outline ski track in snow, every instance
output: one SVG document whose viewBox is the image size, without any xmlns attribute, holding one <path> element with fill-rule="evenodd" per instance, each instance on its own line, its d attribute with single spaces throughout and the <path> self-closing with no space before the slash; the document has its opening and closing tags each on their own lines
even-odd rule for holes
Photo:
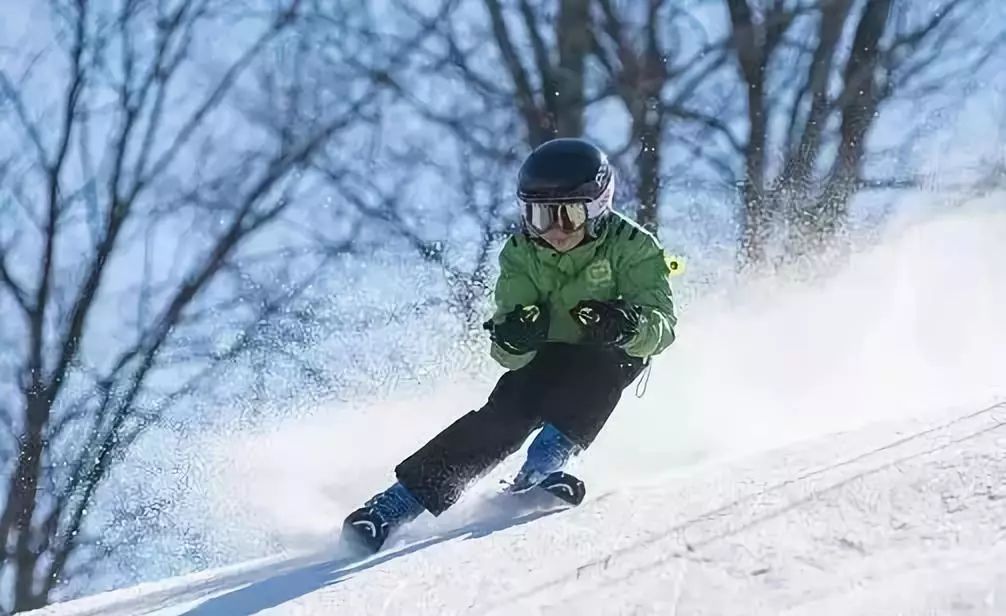
<svg viewBox="0 0 1006 616">
<path fill-rule="evenodd" d="M 436 520 L 426 515 L 390 539 L 387 550 L 365 561 L 349 562 L 336 549 L 333 532 L 347 510 L 389 483 L 392 465 L 464 411 L 482 403 L 486 383 L 460 384 L 428 399 L 317 414 L 257 433 L 192 444 L 204 458 L 206 513 L 191 522 L 230 546 L 263 554 L 261 545 L 278 545 L 277 556 L 84 598 L 36 612 L 56 616 L 94 615 L 227 616 L 242 614 L 832 614 L 1006 614 L 1006 403 L 1006 328 L 1002 317 L 1006 299 L 1006 218 L 999 195 L 985 204 L 902 229 L 896 237 L 852 259 L 848 268 L 822 285 L 757 287 L 742 300 L 709 300 L 683 315 L 682 337 L 655 367 L 646 399 L 627 397 L 576 472 L 587 480 L 588 498 L 577 510 L 541 511 L 494 497 L 494 480 L 513 472 L 511 461 L 478 485 L 458 506 Z M 383 435 L 375 450 L 372 434 Z M 373 448 L 361 457 L 361 443 Z"/>
</svg>

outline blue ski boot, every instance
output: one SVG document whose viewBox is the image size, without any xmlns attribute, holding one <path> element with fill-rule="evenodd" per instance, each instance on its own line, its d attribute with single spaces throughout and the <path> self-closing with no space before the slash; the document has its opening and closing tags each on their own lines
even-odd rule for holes
<svg viewBox="0 0 1006 616">
<path fill-rule="evenodd" d="M 426 508 L 400 483 L 396 482 L 394 485 L 365 502 L 363 507 L 351 513 L 345 520 L 343 525 L 342 538 L 355 549 L 370 554 L 376 553 L 382 546 L 392 531 L 419 516 Z"/>
<path fill-rule="evenodd" d="M 583 482 L 568 473 L 560 471 L 571 458 L 581 451 L 580 447 L 551 424 L 546 424 L 528 447 L 527 460 L 506 490 L 511 493 L 524 493 L 538 486 L 573 506 L 581 503 L 585 495 L 585 488 Z"/>
</svg>

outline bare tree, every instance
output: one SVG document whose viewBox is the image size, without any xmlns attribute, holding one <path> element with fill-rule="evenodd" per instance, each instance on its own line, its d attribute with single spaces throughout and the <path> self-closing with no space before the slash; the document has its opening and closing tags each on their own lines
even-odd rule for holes
<svg viewBox="0 0 1006 616">
<path fill-rule="evenodd" d="M 326 56 L 327 66 L 343 69 L 335 89 L 314 88 L 310 98 L 303 96 L 303 84 L 255 78 L 276 65 L 302 25 L 300 0 L 253 7 L 212 0 L 126 1 L 112 5 L 78 0 L 51 2 L 51 24 L 66 56 L 44 68 L 30 62 L 20 76 L 0 69 L 0 117 L 5 133 L 21 138 L 0 154 L 0 307 L 5 316 L 0 325 L 0 451 L 5 451 L 0 516 L 0 587 L 13 589 L 8 608 L 18 612 L 46 605 L 57 587 L 111 551 L 87 523 L 103 484 L 134 442 L 177 401 L 205 384 L 216 371 L 250 347 L 300 295 L 331 255 L 353 248 L 355 214 L 347 208 L 341 242 L 325 256 L 298 242 L 299 205 L 317 185 L 308 171 L 317 156 L 372 121 L 380 83 L 339 63 L 338 48 Z M 59 87 L 57 97 L 44 100 L 31 86 L 38 75 Z M 227 33 L 213 56 L 218 64 L 208 66 L 207 40 Z"/>
<path fill-rule="evenodd" d="M 485 0 L 485 7 L 490 19 L 494 41 L 513 86 L 513 95 L 525 125 L 529 144 L 534 147 L 556 136 L 581 136 L 583 132 L 585 104 L 585 71 L 586 57 L 590 50 L 589 27 L 590 3 L 576 0 L 558 0 L 558 14 L 550 25 L 530 0 L 521 0 L 518 4 L 519 22 L 523 29 L 523 36 L 518 38 L 499 0 Z M 521 47 L 530 48 L 530 59 L 525 59 L 527 54 L 521 52 Z M 519 45 L 520 40 L 527 40 L 527 45 Z"/>
<path fill-rule="evenodd" d="M 378 76 L 397 95 L 383 104 L 380 115 L 394 128 L 395 138 L 371 144 L 376 161 L 361 173 L 347 173 L 337 162 L 321 156 L 313 167 L 339 186 L 339 197 L 369 218 L 369 233 L 380 233 L 382 247 L 399 258 L 411 255 L 442 272 L 444 287 L 427 288 L 425 296 L 417 298 L 410 311 L 413 316 L 432 309 L 457 316 L 470 334 L 483 321 L 497 241 L 514 222 L 510 183 L 522 130 L 549 131 L 549 113 L 525 108 L 523 115 L 505 87 L 497 86 L 497 76 L 484 77 L 478 59 L 486 39 L 480 35 L 471 40 L 460 32 L 472 24 L 490 26 L 471 19 L 462 9 L 473 8 L 457 0 L 444 0 L 431 6 L 400 0 L 395 4 L 400 20 L 389 25 L 378 16 L 371 16 L 370 30 L 393 50 L 377 58 L 362 55 L 355 60 L 358 69 Z M 532 116 L 538 118 L 529 125 L 522 122 Z"/>
<path fill-rule="evenodd" d="M 983 0 L 948 0 L 930 9 L 892 0 L 824 0 L 811 4 L 777 0 L 758 2 L 751 0 L 725 0 L 730 19 L 730 38 L 745 95 L 746 138 L 737 139 L 727 125 L 715 127 L 743 158 L 742 204 L 743 208 L 742 259 L 747 262 L 761 262 L 776 230 L 785 227 L 785 251 L 793 253 L 812 251 L 831 241 L 845 226 L 851 199 L 867 182 L 863 179 L 870 131 L 881 120 L 884 104 L 902 94 L 923 97 L 952 86 L 983 66 L 1002 42 L 1002 36 L 975 42 L 980 51 L 959 56 L 952 62 L 954 41 L 963 41 L 982 13 Z"/>
<path fill-rule="evenodd" d="M 462 315 L 468 326 L 476 326 L 485 311 L 481 304 L 488 294 L 497 241 L 516 222 L 513 176 L 517 165 L 528 150 L 553 137 L 584 135 L 587 109 L 612 97 L 631 108 L 632 127 L 613 155 L 620 169 L 639 169 L 623 174 L 620 192 L 628 199 L 637 193 L 642 203 L 636 216 L 650 228 L 655 229 L 665 108 L 678 102 L 660 98 L 675 75 L 689 73 L 693 64 L 672 46 L 678 16 L 666 2 L 653 2 L 641 25 L 631 8 L 604 3 L 561 0 L 553 2 L 446 1 L 427 12 L 404 0 L 396 4 L 399 14 L 408 16 L 420 30 L 433 33 L 422 46 L 410 46 L 409 67 L 392 82 L 401 104 L 388 106 L 400 126 L 421 125 L 421 131 L 402 131 L 396 144 L 385 145 L 390 155 L 386 174 L 363 180 L 352 196 L 357 207 L 385 221 L 388 234 L 403 240 L 421 258 L 443 269 L 450 287 L 450 309 Z M 681 63 L 666 70 L 667 54 L 680 54 Z M 641 31 L 650 35 L 642 50 L 635 43 Z M 451 238 L 452 229 L 465 229 L 465 238 Z M 437 185 L 436 196 L 423 187 Z M 627 165 L 620 159 L 634 157 Z"/>
<path fill-rule="evenodd" d="M 710 40 L 706 26 L 686 8 L 665 0 L 649 0 L 644 3 L 622 3 L 611 0 L 597 0 L 597 17 L 593 20 L 592 49 L 603 70 L 604 79 L 598 99 L 614 94 L 623 104 L 631 122 L 624 146 L 617 149 L 616 157 L 632 156 L 633 164 L 623 164 L 623 168 L 633 169 L 633 199 L 638 205 L 635 220 L 655 233 L 658 227 L 658 210 L 663 179 L 670 171 L 665 160 L 665 153 L 678 142 L 677 136 L 668 128 L 671 122 L 701 119 L 715 124 L 718 119 L 688 104 L 695 89 L 723 66 L 727 58 L 727 44 L 721 40 Z"/>
<path fill-rule="evenodd" d="M 613 98 L 623 106 L 629 118 L 628 130 L 611 149 L 625 179 L 621 193 L 636 206 L 636 221 L 653 232 L 657 230 L 662 177 L 666 172 L 662 156 L 668 145 L 667 120 L 676 117 L 691 118 L 697 111 L 687 109 L 683 102 L 695 87 L 725 62 L 726 54 L 713 55 L 714 48 L 725 49 L 724 41 L 708 44 L 703 26 L 689 11 L 665 0 L 649 0 L 644 3 L 623 3 L 610 0 L 541 2 L 522 1 L 509 13 L 497 0 L 484 0 L 492 29 L 489 34 L 512 89 L 480 88 L 503 108 L 515 105 L 531 148 L 552 137 L 584 135 L 587 109 Z M 490 77 L 478 77 L 461 45 L 452 40 L 452 61 L 471 85 L 495 83 Z"/>
</svg>

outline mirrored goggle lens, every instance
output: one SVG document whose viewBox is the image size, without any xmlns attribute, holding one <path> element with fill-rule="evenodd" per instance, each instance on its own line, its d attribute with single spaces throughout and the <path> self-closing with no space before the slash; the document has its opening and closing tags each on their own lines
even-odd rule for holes
<svg viewBox="0 0 1006 616">
<path fill-rule="evenodd" d="M 564 232 L 574 232 L 581 228 L 587 221 L 587 206 L 583 203 L 550 203 L 536 202 L 534 203 L 525 203 L 525 209 L 524 216 L 527 223 L 533 230 L 539 233 L 544 233 L 557 224 Z"/>
</svg>

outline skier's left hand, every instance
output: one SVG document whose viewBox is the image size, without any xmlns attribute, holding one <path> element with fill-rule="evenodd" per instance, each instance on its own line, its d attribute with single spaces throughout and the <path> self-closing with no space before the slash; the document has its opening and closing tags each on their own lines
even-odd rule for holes
<svg viewBox="0 0 1006 616">
<path fill-rule="evenodd" d="M 578 303 L 570 312 L 572 316 L 582 327 L 584 334 L 584 342 L 591 344 L 621 346 L 629 342 L 638 332 L 640 313 L 639 308 L 620 299 L 611 301 L 585 300 Z"/>
</svg>

